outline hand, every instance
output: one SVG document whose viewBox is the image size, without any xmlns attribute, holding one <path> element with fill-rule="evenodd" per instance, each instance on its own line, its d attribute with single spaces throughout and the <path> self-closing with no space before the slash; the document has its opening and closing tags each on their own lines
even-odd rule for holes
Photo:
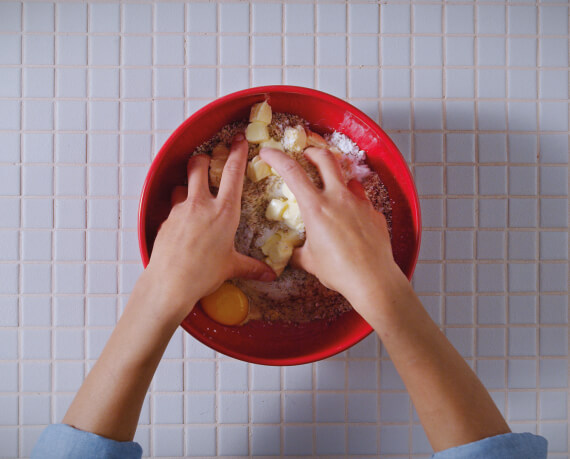
<svg viewBox="0 0 570 459">
<path fill-rule="evenodd" d="M 240 217 L 241 198 L 244 174 L 247 158 L 248 145 L 243 136 L 238 134 L 232 144 L 229 156 L 223 170 L 219 191 L 215 198 L 210 192 L 208 185 L 208 169 L 210 158 L 206 155 L 198 155 L 191 158 L 188 163 L 188 185 L 187 196 L 174 195 L 175 203 L 168 218 L 162 225 L 156 238 L 147 271 L 152 274 L 147 277 L 156 281 L 162 292 L 172 300 L 174 311 L 182 320 L 191 310 L 196 301 L 214 291 L 227 279 L 237 277 L 267 281 L 274 281 L 275 273 L 265 263 L 238 253 L 234 246 L 234 240 Z"/>
<path fill-rule="evenodd" d="M 317 167 L 323 181 L 324 187 L 321 191 L 313 185 L 300 165 L 294 160 L 277 150 L 265 148 L 260 151 L 261 158 L 272 166 L 283 178 L 298 201 L 302 217 L 306 227 L 306 241 L 303 247 L 296 249 L 293 254 L 292 263 L 315 275 L 325 286 L 342 294 L 356 307 L 364 302 L 356 301 L 360 293 L 370 285 L 377 285 L 379 278 L 402 277 L 402 273 L 394 262 L 386 220 L 383 215 L 375 210 L 365 194 L 362 185 L 354 180 L 345 185 L 340 167 L 332 154 L 327 150 L 309 147 L 305 152 L 306 158 Z M 365 311 L 358 311 L 365 315 Z"/>
</svg>

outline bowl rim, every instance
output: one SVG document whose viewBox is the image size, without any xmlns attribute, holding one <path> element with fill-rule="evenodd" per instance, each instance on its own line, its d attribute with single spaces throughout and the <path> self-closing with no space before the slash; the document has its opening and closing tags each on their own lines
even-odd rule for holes
<svg viewBox="0 0 570 459">
<path fill-rule="evenodd" d="M 419 256 L 422 226 L 418 192 L 410 170 L 404 158 L 398 148 L 377 122 L 373 120 L 359 109 L 344 100 L 330 94 L 310 88 L 291 85 L 269 85 L 253 87 L 230 93 L 214 100 L 197 110 L 173 131 L 154 158 L 150 165 L 142 187 L 138 208 L 138 217 L 137 228 L 139 249 L 144 269 L 148 265 L 150 258 L 146 244 L 146 206 L 150 184 L 159 166 L 171 145 L 179 139 L 186 131 L 188 126 L 205 114 L 222 106 L 228 101 L 254 95 L 260 95 L 274 93 L 292 93 L 312 97 L 316 97 L 326 102 L 332 103 L 356 115 L 389 146 L 391 151 L 397 152 L 405 166 L 405 173 L 411 186 L 413 200 L 411 207 L 413 219 L 417 222 L 414 253 L 410 262 L 411 270 L 407 278 L 411 280 Z M 365 325 L 359 334 L 355 335 L 348 343 L 343 343 L 341 348 L 329 348 L 300 356 L 281 358 L 269 358 L 252 356 L 238 352 L 230 348 L 194 335 L 184 319 L 180 325 L 194 338 L 209 347 L 228 356 L 244 361 L 257 364 L 282 366 L 287 365 L 297 365 L 315 362 L 335 355 L 348 349 L 364 339 L 373 331 L 372 327 L 362 319 Z"/>
</svg>

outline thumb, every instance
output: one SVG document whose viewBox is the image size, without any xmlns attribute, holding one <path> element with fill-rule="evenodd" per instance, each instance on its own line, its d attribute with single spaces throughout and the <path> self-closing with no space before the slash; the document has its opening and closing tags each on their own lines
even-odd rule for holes
<svg viewBox="0 0 570 459">
<path fill-rule="evenodd" d="M 275 280 L 276 274 L 268 265 L 261 261 L 244 255 L 237 252 L 234 257 L 233 268 L 231 277 L 236 277 L 267 282 Z"/>
</svg>

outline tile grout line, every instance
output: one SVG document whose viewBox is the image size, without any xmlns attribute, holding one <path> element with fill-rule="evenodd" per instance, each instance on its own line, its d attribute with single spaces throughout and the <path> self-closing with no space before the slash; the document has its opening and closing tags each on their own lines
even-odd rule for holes
<svg viewBox="0 0 570 459">
<path fill-rule="evenodd" d="M 221 34 L 220 30 L 221 16 L 220 4 L 217 1 L 215 4 L 216 26 L 216 30 L 215 34 L 216 40 L 216 98 L 219 98 L 221 94 Z"/>
<path fill-rule="evenodd" d="M 318 81 L 318 62 L 319 56 L 318 52 L 317 27 L 318 26 L 317 21 L 318 9 L 317 0 L 312 0 L 313 4 L 313 26 L 314 34 L 312 34 L 313 38 L 313 88 L 319 88 Z"/>
<path fill-rule="evenodd" d="M 54 302 L 54 293 L 56 284 L 55 279 L 55 275 L 56 265 L 54 261 L 56 257 L 55 236 L 56 217 L 55 210 L 55 199 L 52 199 L 52 227 L 50 230 L 51 241 L 50 280 L 51 293 L 50 291 L 50 300 L 52 309 L 51 314 L 52 321 L 50 331 L 50 358 L 50 382 L 51 386 L 50 407 L 50 421 L 55 422 L 56 407 L 55 400 L 55 376 L 56 354 L 56 340 L 55 338 L 57 330 L 54 326 L 54 316 L 53 312 Z M 54 32 L 58 29 L 59 23 L 57 13 L 60 5 L 54 4 L 53 12 L 54 28 Z M 58 61 L 58 37 L 54 36 L 54 66 Z M 55 174 L 56 169 L 54 164 L 51 172 L 52 180 L 52 193 L 55 194 L 56 179 Z M 54 97 L 52 104 L 52 113 L 57 113 L 59 107 Z M 54 71 L 53 93 L 57 95 L 57 90 L 55 74 L 55 66 Z M 56 127 L 56 115 L 52 120 L 54 132 Z M 55 134 L 52 134 L 52 145 L 54 144 Z M 55 164 L 55 157 L 52 158 Z"/>
<path fill-rule="evenodd" d="M 541 413 L 540 394 L 539 390 L 540 384 L 539 376 L 540 354 L 540 340 L 541 330 L 540 317 L 541 299 L 540 294 L 541 290 L 540 275 L 541 270 L 539 241 L 537 240 L 535 250 L 535 257 L 537 268 L 536 288 L 537 296 L 537 303 L 535 321 L 537 328 L 535 334 L 535 341 L 536 377 L 535 381 L 536 393 L 536 410 L 537 434 L 541 429 Z M 535 108 L 536 112 L 536 151 L 540 153 L 540 108 L 542 103 L 540 99 L 540 73 L 539 69 L 540 57 L 540 39 L 537 39 L 537 45 L 535 51 L 536 66 L 535 71 L 536 91 L 535 95 L 537 102 Z M 537 197 L 536 201 L 537 211 L 537 230 L 535 234 L 535 240 L 540 238 L 540 230 L 541 224 L 540 220 L 541 202 L 541 194 L 540 190 L 541 184 L 541 168 L 538 158 L 535 170 L 537 175 L 536 180 L 536 187 Z M 541 9 L 538 5 L 538 0 L 535 2 L 536 20 L 536 32 L 539 37 L 540 27 Z"/>
<path fill-rule="evenodd" d="M 285 3 L 279 3 L 280 7 L 281 20 L 280 22 L 281 28 L 281 32 L 280 36 L 281 40 L 281 84 L 288 84 L 286 73 L 286 57 L 285 34 L 286 25 L 285 21 L 286 9 Z M 281 454 L 283 454 L 282 450 L 281 448 Z M 283 441 L 281 445 L 282 447 Z"/>
<path fill-rule="evenodd" d="M 447 192 L 447 158 L 446 154 L 447 142 L 447 137 L 446 124 L 447 94 L 445 84 L 443 80 L 446 76 L 447 64 L 447 38 L 444 33 L 446 16 L 446 4 L 442 4 L 440 16 L 441 24 L 442 39 L 442 103 L 442 163 L 442 195 L 444 200 L 443 211 L 443 222 L 444 228 L 441 232 L 442 257 L 442 261 L 447 260 L 446 245 L 448 228 L 447 217 L 447 204 L 449 196 Z M 440 287 L 441 303 L 441 327 L 445 335 L 447 335 L 448 324 L 447 315 L 447 298 L 448 294 L 446 286 L 447 278 L 447 266 L 443 265 L 441 271 L 441 283 Z M 414 140 L 414 150 L 415 148 L 415 138 Z M 465 360 L 465 355 L 461 357 Z"/>
<path fill-rule="evenodd" d="M 473 239 L 474 275 L 474 290 L 478 294 L 473 296 L 473 331 L 473 370 L 477 375 L 478 371 L 479 354 L 478 350 L 479 330 L 478 309 L 479 295 L 479 267 L 477 255 L 478 246 L 479 218 L 475 218 L 475 225 Z M 475 142 L 474 149 L 474 158 L 475 162 L 474 166 L 474 187 L 476 196 L 480 196 L 479 153 L 479 149 L 478 142 Z M 479 43 L 477 39 L 473 39 L 473 49 L 474 67 L 478 69 L 479 57 Z M 478 103 L 474 102 L 474 121 L 475 137 L 478 138 L 479 126 L 479 118 Z M 474 5 L 473 10 L 473 16 L 474 20 L 473 29 L 475 33 L 478 29 L 479 17 L 478 18 L 479 8 Z M 479 88 L 475 81 L 475 70 L 474 73 L 474 88 L 473 88 L 475 99 L 477 102 L 479 94 Z M 479 198 L 475 202 L 475 215 L 479 216 Z"/>
<path fill-rule="evenodd" d="M 22 421 L 23 414 L 20 401 L 23 390 L 23 329 L 22 331 L 23 323 L 22 298 L 21 294 L 23 290 L 23 268 L 22 264 L 23 252 L 23 240 L 22 236 L 24 225 L 24 212 L 22 194 L 23 196 L 23 165 L 24 121 L 24 100 L 23 96 L 24 80 L 24 73 L 22 68 L 20 75 L 20 89 L 22 97 L 20 101 L 20 154 L 19 189 L 20 197 L 18 205 L 20 215 L 19 216 L 19 254 L 18 275 L 17 279 L 18 283 L 18 303 L 17 354 L 18 389 L 17 400 L 17 424 L 16 451 L 20 457 L 23 448 Z M 20 4 L 20 62 L 23 67 L 25 48 L 25 43 L 23 34 L 25 9 L 23 1 Z M 50 235 L 50 242 L 53 247 L 53 236 Z M 54 403 L 50 401 L 50 407 Z M 51 354 L 49 358 L 54 358 Z"/>
<path fill-rule="evenodd" d="M 92 94 L 90 86 L 90 76 L 91 52 L 92 42 L 90 33 L 91 29 L 91 22 L 90 20 L 92 5 L 91 3 L 86 3 L 86 28 L 87 32 L 86 47 L 86 61 L 87 65 L 86 72 L 85 125 L 85 156 L 84 173 L 83 177 L 84 181 L 85 205 L 84 240 L 84 257 L 85 263 L 81 267 L 83 274 L 83 293 L 82 297 L 83 307 L 83 343 L 84 355 L 82 368 L 83 372 L 82 376 L 84 381 L 90 370 L 88 360 L 89 341 L 88 339 L 89 333 L 88 324 L 89 326 L 88 289 L 87 273 L 88 253 L 88 221 L 89 211 L 88 207 L 89 200 L 87 199 L 90 183 L 89 164 L 89 160 L 92 153 L 89 138 L 90 140 L 89 132 L 91 120 L 90 101 Z M 118 73 L 120 79 L 120 69 Z"/>
<path fill-rule="evenodd" d="M 505 389 L 504 402 L 504 417 L 507 423 L 509 415 L 509 373 L 510 375 L 509 364 L 510 360 L 508 354 L 509 330 L 508 326 L 511 322 L 510 317 L 510 294 L 509 271 L 509 248 L 508 250 L 510 211 L 510 181 L 509 166 L 507 166 L 505 179 L 506 185 L 506 194 L 505 198 L 506 202 L 506 225 L 505 232 L 506 242 L 505 246 L 506 254 L 504 261 L 505 291 L 505 312 L 506 318 L 504 343 L 505 349 L 505 364 L 504 375 L 505 379 L 504 384 Z M 509 61 L 509 49 L 508 34 L 510 26 L 509 19 L 509 11 L 508 6 L 505 9 L 505 20 L 504 24 L 506 33 L 504 58 L 505 64 L 505 134 L 507 143 L 506 146 L 506 163 L 510 166 L 509 126 L 508 96 L 509 92 L 509 81 L 508 77 Z"/>
</svg>

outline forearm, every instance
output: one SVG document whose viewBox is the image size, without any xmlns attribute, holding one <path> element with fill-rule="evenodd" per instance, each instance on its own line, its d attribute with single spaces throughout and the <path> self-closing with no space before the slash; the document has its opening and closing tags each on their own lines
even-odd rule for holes
<svg viewBox="0 0 570 459">
<path fill-rule="evenodd" d="M 129 441 L 133 439 L 145 395 L 159 362 L 172 335 L 182 319 L 176 316 L 160 315 L 161 308 L 156 303 L 169 301 L 158 289 L 158 285 L 146 282 L 149 276 L 145 272 L 138 281 L 123 314 L 98 360 L 82 385 L 64 418 L 63 422 L 79 429 L 120 441 Z"/>
<path fill-rule="evenodd" d="M 432 447 L 437 451 L 471 442 L 510 431 L 487 391 L 471 369 L 428 315 L 405 277 L 399 273 L 378 281 L 379 288 L 356 300 L 363 304 L 357 304 L 358 310 L 370 311 L 365 317 L 377 332 L 409 392 Z"/>
</svg>

